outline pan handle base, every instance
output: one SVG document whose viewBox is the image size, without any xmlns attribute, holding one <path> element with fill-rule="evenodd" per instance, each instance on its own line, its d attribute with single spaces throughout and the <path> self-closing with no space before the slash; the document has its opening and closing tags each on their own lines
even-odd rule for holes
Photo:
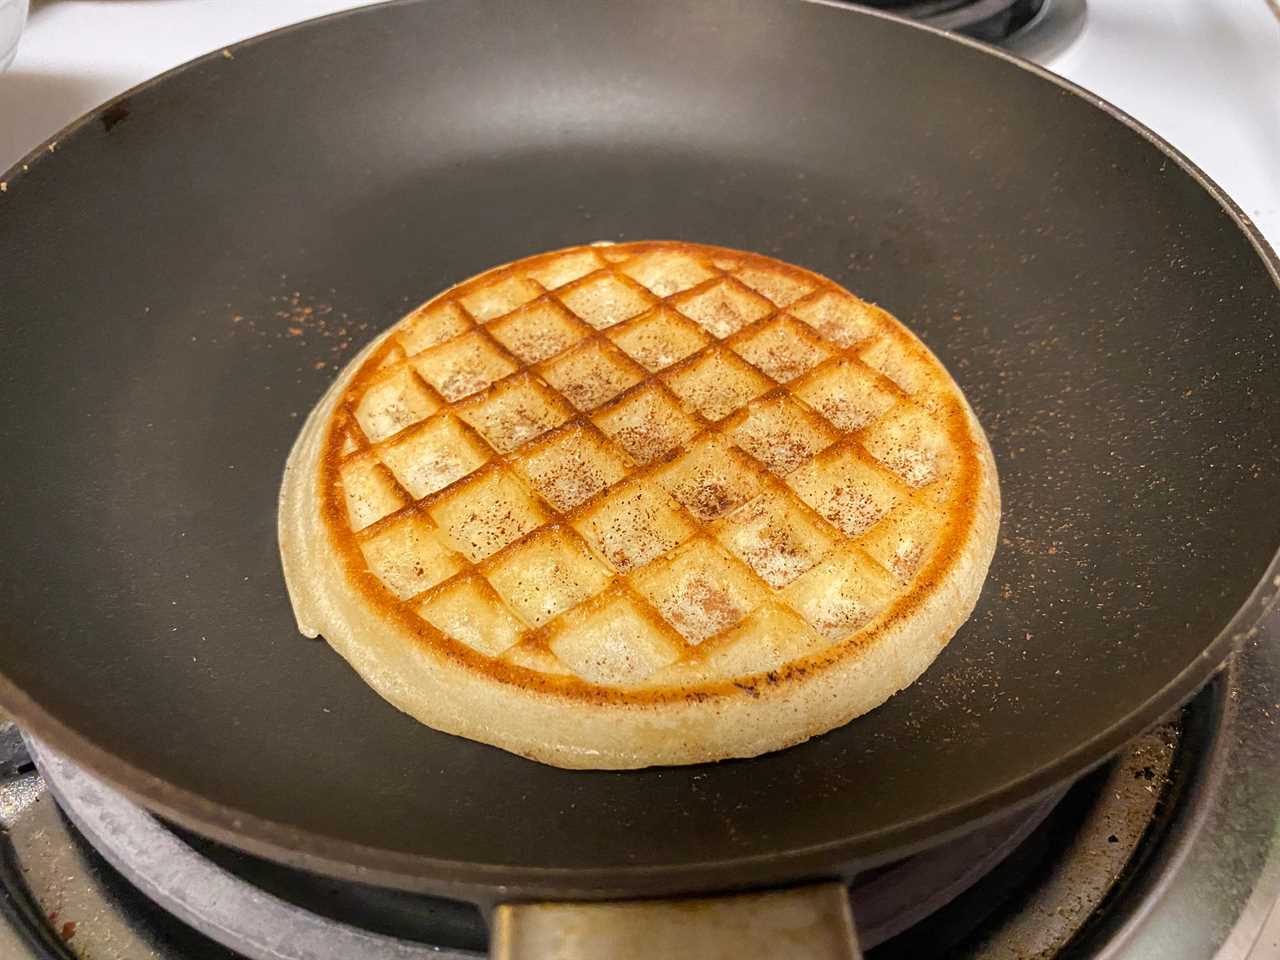
<svg viewBox="0 0 1280 960">
<path fill-rule="evenodd" d="M 607 902 L 553 902 L 498 905 L 493 914 L 491 957 L 496 960 L 647 960 L 657 957 L 705 960 L 738 960 L 746 956 L 776 956 L 796 960 L 861 960 L 846 887 L 835 881 L 780 890 L 709 898 Z"/>
</svg>

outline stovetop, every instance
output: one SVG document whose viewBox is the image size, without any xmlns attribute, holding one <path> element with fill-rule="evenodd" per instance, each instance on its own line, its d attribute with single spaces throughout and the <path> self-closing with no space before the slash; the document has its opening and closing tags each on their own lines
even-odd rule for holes
<svg viewBox="0 0 1280 960">
<path fill-rule="evenodd" d="M 1185 709 L 1131 744 L 1120 756 L 1058 797 L 948 846 L 855 879 L 850 892 L 871 960 L 1074 958 L 1262 960 L 1280 955 L 1280 617 L 1275 611 L 1214 681 Z M 270 956 L 275 960 L 475 958 L 487 944 L 484 919 L 475 907 L 339 883 L 278 867 L 165 826 L 37 744 L 29 745 L 0 717 L 0 959 L 229 960 Z M 1055 69 L 1134 114 L 1180 148 L 1231 194 L 1274 245 L 1280 238 L 1280 31 L 1264 0 L 1060 0 L 1029 4 L 1002 0 L 884 0 L 949 29 L 1016 31 L 1005 47 Z M 355 4 L 347 0 L 279 0 L 272 4 L 203 4 L 199 0 L 86 2 L 51 0 L 37 5 L 12 72 L 0 79 L 0 168 L 82 111 L 165 68 L 253 33 Z"/>
</svg>

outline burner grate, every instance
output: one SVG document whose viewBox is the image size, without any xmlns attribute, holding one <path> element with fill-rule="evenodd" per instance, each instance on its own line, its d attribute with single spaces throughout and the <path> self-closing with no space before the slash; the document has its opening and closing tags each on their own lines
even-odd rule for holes
<svg viewBox="0 0 1280 960">
<path fill-rule="evenodd" d="M 1030 24 L 1048 4 L 1051 0 L 858 0 L 861 5 L 876 7 L 897 15 L 907 17 L 946 30 L 952 30 L 990 42 L 996 42 L 1009 38 Z"/>
</svg>

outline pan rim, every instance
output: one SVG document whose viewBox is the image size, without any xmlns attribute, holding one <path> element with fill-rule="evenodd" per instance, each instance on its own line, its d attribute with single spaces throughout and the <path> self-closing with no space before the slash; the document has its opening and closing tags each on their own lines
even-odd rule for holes
<svg viewBox="0 0 1280 960">
<path fill-rule="evenodd" d="M 1026 805 L 1102 762 L 1137 733 L 1189 699 L 1217 671 L 1280 596 L 1280 546 L 1248 597 L 1201 654 L 1136 709 L 1043 767 L 934 813 L 853 837 L 739 857 L 681 864 L 596 867 L 535 867 L 447 860 L 344 840 L 291 826 L 213 801 L 117 757 L 88 736 L 62 722 L 0 672 L 0 701 L 22 725 L 55 750 L 167 820 L 258 856 L 345 879 L 486 902 L 538 895 L 599 897 L 653 893 L 686 893 L 733 889 L 749 873 L 753 885 L 837 874 L 840 865 L 868 866 L 938 842 Z M 1133 131 L 1172 161 L 1213 198 L 1252 245 L 1273 283 L 1280 289 L 1280 258 L 1241 208 L 1205 172 L 1162 137 L 1102 97 L 1022 57 L 982 42 L 874 9 L 849 6 L 836 0 L 795 0 L 891 22 L 954 42 L 1017 67 L 1083 100 Z M 13 187 L 48 157 L 50 145 L 66 139 L 116 105 L 177 75 L 279 36 L 423 0 L 388 0 L 311 18 L 226 45 L 151 77 L 99 105 L 45 140 L 0 176 Z"/>
</svg>

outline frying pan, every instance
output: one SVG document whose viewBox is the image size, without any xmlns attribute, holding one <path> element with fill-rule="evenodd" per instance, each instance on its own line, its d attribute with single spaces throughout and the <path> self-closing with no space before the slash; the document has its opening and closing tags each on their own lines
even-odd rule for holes
<svg viewBox="0 0 1280 960">
<path fill-rule="evenodd" d="M 1280 543 L 1280 300 L 1276 261 L 1244 217 L 1182 157 L 1112 108 L 1037 68 L 968 42 L 872 13 L 796 0 L 524 0 L 486 4 L 436 0 L 373 7 L 312 22 L 217 52 L 133 90 L 73 126 L 9 174 L 0 202 L 0 381 L 4 549 L 0 553 L 0 700 L 52 746 L 172 820 L 258 853 L 333 875 L 484 901 L 691 894 L 834 876 L 918 849 L 1030 801 L 1085 770 L 1197 689 L 1262 611 Z M 634 772 L 565 772 L 427 729 L 383 703 L 328 647 L 297 636 L 277 562 L 274 505 L 281 467 L 301 421 L 345 358 L 419 299 L 492 264 L 584 240 L 674 237 L 758 250 L 825 273 L 904 318 L 952 369 L 983 420 L 1000 464 L 1005 511 L 999 549 L 977 611 L 923 679 L 870 715 L 799 747 L 749 761 Z"/>
</svg>

